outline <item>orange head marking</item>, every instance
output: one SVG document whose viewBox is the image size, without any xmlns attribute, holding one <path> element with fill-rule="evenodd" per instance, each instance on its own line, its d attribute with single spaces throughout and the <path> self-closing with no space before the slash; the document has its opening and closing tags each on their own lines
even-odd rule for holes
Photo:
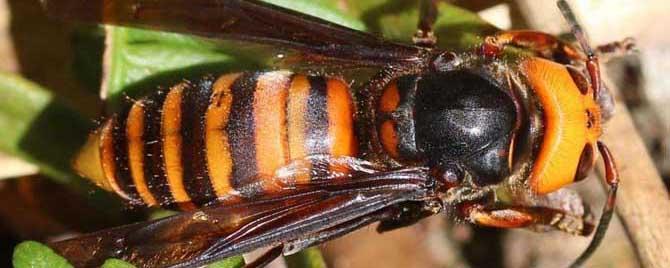
<svg viewBox="0 0 670 268">
<path fill-rule="evenodd" d="M 594 98 L 594 93 L 590 86 L 578 86 L 566 66 L 542 58 L 531 57 L 521 62 L 521 70 L 526 77 L 532 91 L 539 101 L 544 111 L 544 126 L 542 142 L 529 178 L 529 184 L 533 192 L 540 194 L 551 192 L 584 177 L 594 164 L 597 141 L 602 132 L 600 107 Z"/>
</svg>

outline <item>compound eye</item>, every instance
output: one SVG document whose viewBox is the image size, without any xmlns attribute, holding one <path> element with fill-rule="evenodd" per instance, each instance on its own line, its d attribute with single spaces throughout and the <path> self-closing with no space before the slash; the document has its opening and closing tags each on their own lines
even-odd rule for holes
<svg viewBox="0 0 670 268">
<path fill-rule="evenodd" d="M 585 75 L 574 67 L 567 67 L 567 69 L 575 84 L 578 88 L 579 89 L 581 94 L 584 95 L 588 94 L 591 87 L 590 83 L 587 79 Z"/>
<path fill-rule="evenodd" d="M 584 148 L 581 154 L 578 166 L 576 172 L 574 180 L 578 181 L 582 180 L 587 177 L 594 164 L 594 153 L 593 144 L 587 143 Z"/>
</svg>

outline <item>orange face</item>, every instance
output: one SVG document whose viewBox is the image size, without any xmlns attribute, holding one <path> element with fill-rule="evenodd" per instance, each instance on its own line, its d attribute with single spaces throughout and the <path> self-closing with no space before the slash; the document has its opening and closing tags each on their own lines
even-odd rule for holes
<svg viewBox="0 0 670 268">
<path fill-rule="evenodd" d="M 542 106 L 544 117 L 544 126 L 542 142 L 528 181 L 532 191 L 538 194 L 544 194 L 554 191 L 583 177 L 584 173 L 594 165 L 597 139 L 602 134 L 600 108 L 594 97 L 593 91 L 590 86 L 586 91 L 582 92 L 565 66 L 545 59 L 532 57 L 522 61 L 520 65 L 522 74 L 526 77 L 530 87 Z"/>
</svg>

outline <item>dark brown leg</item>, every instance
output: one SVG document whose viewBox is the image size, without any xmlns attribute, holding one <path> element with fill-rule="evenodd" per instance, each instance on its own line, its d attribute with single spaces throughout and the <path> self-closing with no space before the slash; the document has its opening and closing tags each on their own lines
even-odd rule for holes
<svg viewBox="0 0 670 268">
<path fill-rule="evenodd" d="M 558 230 L 579 235 L 589 235 L 593 229 L 593 225 L 585 220 L 583 216 L 572 215 L 563 211 L 544 207 L 514 207 L 498 209 L 488 209 L 476 204 L 461 206 L 461 212 L 463 217 L 478 225 L 502 228 L 509 228 L 530 227 L 536 225 L 550 226 Z M 579 267 L 590 257 L 600 244 L 607 230 L 614 212 L 619 179 L 617 168 L 610 151 L 603 143 L 598 142 L 598 148 L 603 158 L 605 169 L 605 177 L 606 183 L 610 186 L 607 201 L 604 206 L 600 220 L 590 243 L 580 256 L 572 263 L 571 268 Z"/>
<path fill-rule="evenodd" d="M 481 47 L 480 53 L 488 57 L 496 57 L 501 55 L 505 46 L 513 46 L 528 49 L 535 52 L 540 56 L 568 65 L 572 61 L 584 61 L 591 83 L 595 97 L 599 96 L 602 85 L 600 70 L 599 61 L 597 56 L 589 45 L 584 31 L 578 23 L 571 9 L 565 0 L 559 0 L 557 4 L 564 17 L 571 27 L 571 32 L 579 43 L 585 57 L 570 45 L 560 40 L 554 36 L 546 33 L 530 31 L 508 31 L 499 33 L 493 36 L 487 37 Z"/>
<path fill-rule="evenodd" d="M 420 5 L 420 16 L 417 31 L 413 37 L 413 41 L 415 45 L 424 47 L 433 48 L 437 41 L 437 39 L 433 31 L 433 27 L 437 17 L 437 0 L 421 0 Z"/>
<path fill-rule="evenodd" d="M 609 186 L 608 196 L 607 201 L 604 206 L 600 221 L 598 225 L 595 233 L 589 245 L 578 258 L 574 261 L 570 267 L 579 267 L 590 257 L 600 244 L 607 230 L 614 211 L 619 180 L 618 171 L 610 151 L 600 140 L 597 145 L 605 166 L 605 178 L 606 182 Z M 573 34 L 587 56 L 586 64 L 587 70 L 590 76 L 595 98 L 599 97 L 602 86 L 598 58 L 589 45 L 586 36 L 577 21 L 568 4 L 565 0 L 559 0 L 557 4 L 563 15 L 570 25 Z"/>
<path fill-rule="evenodd" d="M 581 61 L 585 62 L 587 72 L 591 80 L 591 84 L 593 88 L 594 96 L 598 96 L 601 86 L 600 68 L 598 58 L 590 47 L 587 46 L 583 32 L 577 23 L 570 23 L 573 27 L 572 31 L 579 42 L 586 57 L 577 51 L 573 46 L 558 39 L 554 36 L 546 33 L 530 31 L 510 31 L 502 32 L 492 36 L 486 37 L 484 43 L 482 44 L 480 53 L 488 57 L 497 57 L 501 55 L 506 46 L 510 46 L 528 49 L 535 52 L 539 56 L 564 64 L 569 64 L 573 61 Z"/>
<path fill-rule="evenodd" d="M 600 68 L 598 58 L 589 45 L 585 33 L 577 21 L 575 16 L 567 2 L 564 0 L 559 0 L 557 4 L 564 17 L 571 27 L 571 31 L 580 45 L 587 58 L 586 61 L 586 68 L 591 79 L 591 83 L 595 97 L 597 98 L 602 87 L 602 83 L 600 73 Z"/>
<path fill-rule="evenodd" d="M 487 209 L 480 205 L 474 205 L 464 208 L 464 216 L 473 223 L 477 225 L 500 228 L 542 227 L 551 227 L 557 230 L 577 235 L 589 235 L 593 230 L 593 225 L 581 215 L 574 215 L 561 210 L 545 207 L 513 207 L 497 209 Z"/>
<path fill-rule="evenodd" d="M 620 41 L 617 41 L 597 46 L 596 49 L 596 54 L 603 62 L 607 62 L 609 58 L 620 57 L 637 51 L 635 39 L 631 38 L 631 36 Z"/>
<path fill-rule="evenodd" d="M 580 267 L 594 252 L 602 241 L 607 230 L 610 222 L 613 215 L 616 201 L 616 195 L 619 181 L 619 177 L 617 168 L 610 151 L 603 143 L 598 142 L 598 148 L 603 159 L 605 170 L 605 181 L 609 186 L 608 197 L 603 209 L 602 214 L 594 235 L 589 245 L 576 260 L 572 263 L 571 268 Z"/>
<path fill-rule="evenodd" d="M 274 260 L 280 256 L 283 251 L 283 245 L 279 245 L 269 250 L 259 257 L 252 262 L 248 264 L 245 265 L 245 268 L 258 268 L 263 267 L 267 265 Z"/>
</svg>

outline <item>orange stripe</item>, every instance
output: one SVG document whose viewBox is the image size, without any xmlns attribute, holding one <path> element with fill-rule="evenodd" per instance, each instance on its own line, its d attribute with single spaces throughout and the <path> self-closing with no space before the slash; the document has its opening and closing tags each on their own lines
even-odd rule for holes
<svg viewBox="0 0 670 268">
<path fill-rule="evenodd" d="M 104 125 L 101 129 L 100 138 L 100 146 L 101 150 L 100 153 L 102 168 L 104 174 L 105 180 L 111 189 L 125 199 L 130 201 L 130 197 L 123 191 L 121 189 L 117 182 L 116 176 L 115 155 L 114 147 L 113 142 L 113 124 L 114 120 L 110 118 Z"/>
<path fill-rule="evenodd" d="M 235 73 L 223 76 L 218 79 L 213 86 L 212 95 L 209 106 L 206 113 L 206 131 L 205 135 L 207 159 L 209 175 L 211 182 L 217 197 L 223 197 L 231 194 L 234 190 L 231 183 L 232 171 L 232 161 L 228 138 L 225 128 L 228 122 L 233 96 L 231 92 L 231 86 L 242 73 Z"/>
<path fill-rule="evenodd" d="M 163 143 L 164 159 L 165 163 L 167 180 L 170 191 L 175 201 L 180 203 L 187 202 L 191 200 L 184 187 L 182 163 L 181 154 L 182 143 L 181 128 L 181 102 L 184 84 L 179 84 L 172 88 L 166 97 L 163 106 L 162 119 L 161 117 L 162 125 L 161 134 L 164 139 Z"/>
<path fill-rule="evenodd" d="M 305 146 L 305 131 L 306 126 L 305 117 L 307 101 L 309 96 L 309 92 L 310 86 L 306 76 L 300 75 L 296 75 L 293 80 L 289 89 L 289 99 L 287 108 L 288 112 L 288 134 L 290 158 L 293 159 L 301 159 L 307 157 L 307 152 Z"/>
<path fill-rule="evenodd" d="M 385 151 L 392 157 L 396 159 L 399 158 L 398 146 L 399 142 L 396 130 L 395 122 L 392 120 L 386 120 L 381 124 L 380 129 L 380 140 L 383 146 Z"/>
<path fill-rule="evenodd" d="M 307 101 L 309 97 L 310 85 L 306 76 L 302 75 L 295 75 L 289 88 L 289 93 L 287 109 L 288 125 L 288 134 L 289 154 L 291 160 L 299 160 L 307 157 L 307 153 L 305 141 L 306 124 L 305 120 L 305 116 L 307 109 Z M 297 183 L 308 183 L 310 180 L 310 173 L 300 173 L 296 179 Z M 307 169 L 311 168 L 311 161 L 304 161 Z"/>
<path fill-rule="evenodd" d="M 400 100 L 399 91 L 397 85 L 397 81 L 392 81 L 385 89 L 381 97 L 379 105 L 379 111 L 389 113 L 395 110 L 399 104 Z"/>
<path fill-rule="evenodd" d="M 286 106 L 290 73 L 288 72 L 268 72 L 259 77 L 256 89 L 254 95 L 254 101 L 253 106 L 255 130 L 256 162 L 258 174 L 262 180 L 273 180 L 275 171 L 279 168 L 287 164 L 290 156 L 288 146 L 286 123 Z M 280 189 L 272 187 L 273 183 L 268 183 L 264 185 L 268 191 L 276 191 Z"/>
<path fill-rule="evenodd" d="M 327 83 L 328 105 L 328 133 L 330 141 L 330 154 L 335 157 L 340 156 L 352 156 L 356 154 L 357 148 L 357 144 L 354 136 L 353 125 L 353 117 L 354 111 L 351 97 L 349 93 L 348 88 L 342 81 L 334 79 L 329 79 Z"/>
<path fill-rule="evenodd" d="M 128 114 L 126 129 L 126 133 L 128 140 L 128 150 L 129 164 L 133 181 L 140 196 L 148 206 L 152 206 L 157 204 L 156 200 L 149 190 L 144 177 L 144 144 L 143 140 L 144 126 L 144 110 L 142 100 L 134 103 Z"/>
</svg>

